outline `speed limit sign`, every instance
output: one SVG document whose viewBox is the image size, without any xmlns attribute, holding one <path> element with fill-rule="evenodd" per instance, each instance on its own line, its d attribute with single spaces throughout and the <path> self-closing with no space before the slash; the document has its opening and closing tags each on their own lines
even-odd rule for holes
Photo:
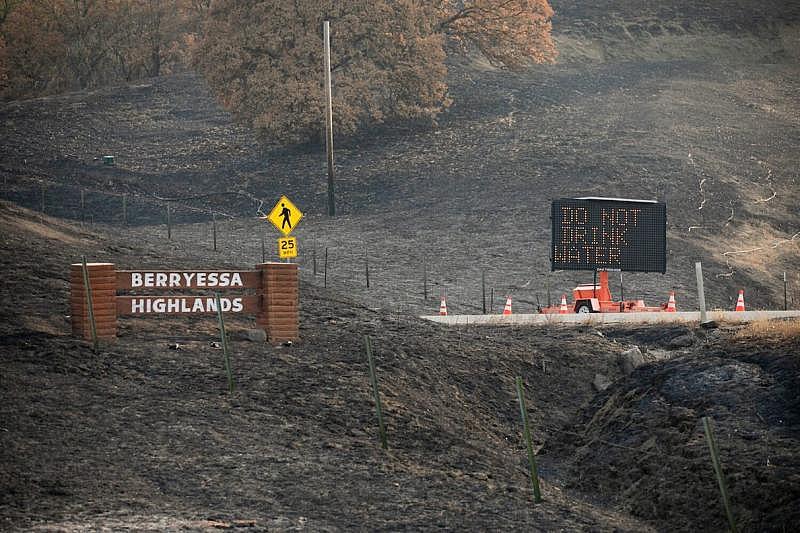
<svg viewBox="0 0 800 533">
<path fill-rule="evenodd" d="M 278 239 L 278 248 L 279 258 L 284 259 L 292 258 L 297 257 L 298 253 L 297 241 L 296 237 L 290 237 L 282 237 Z"/>
</svg>

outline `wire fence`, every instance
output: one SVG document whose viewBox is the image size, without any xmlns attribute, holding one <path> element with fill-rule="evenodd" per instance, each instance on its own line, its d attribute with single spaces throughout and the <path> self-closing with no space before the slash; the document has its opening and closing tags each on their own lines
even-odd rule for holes
<svg viewBox="0 0 800 533">
<path fill-rule="evenodd" d="M 2 198 L 40 213 L 84 224 L 146 229 L 149 235 L 168 239 L 174 248 L 187 256 L 210 251 L 220 252 L 225 261 L 246 268 L 258 262 L 276 260 L 275 234 L 270 225 L 256 217 L 265 213 L 265 201 L 245 191 L 224 192 L 168 198 L 140 192 L 121 193 L 100 188 L 57 183 L 52 178 L 3 175 Z M 432 314 L 437 312 L 441 297 L 446 296 L 451 312 L 464 313 L 501 312 L 507 295 L 513 293 L 518 312 L 534 312 L 538 304 L 546 305 L 544 293 L 539 297 L 532 291 L 502 283 L 499 279 L 510 276 L 508 272 L 489 274 L 484 298 L 480 281 L 483 274 L 479 268 L 457 269 L 445 259 L 430 253 L 430 261 L 409 255 L 402 245 L 391 247 L 384 243 L 359 242 L 355 254 L 351 237 L 326 234 L 302 239 L 301 252 L 293 261 L 298 263 L 302 279 L 313 284 L 339 291 L 345 299 L 376 308 L 388 308 L 397 313 Z M 309 235 L 302 229 L 294 234 Z"/>
<path fill-rule="evenodd" d="M 340 233 L 319 226 L 311 229 L 302 226 L 293 234 L 301 236 L 300 254 L 292 261 L 298 263 L 302 280 L 309 283 L 338 291 L 343 299 L 369 307 L 404 314 L 438 314 L 440 301 L 445 296 L 449 314 L 501 314 L 509 296 L 515 313 L 536 313 L 542 307 L 558 304 L 563 293 L 571 300 L 571 287 L 589 282 L 586 272 L 550 272 L 546 257 L 530 252 L 531 243 L 523 243 L 522 250 L 509 251 L 501 245 L 487 252 L 485 244 L 465 243 L 455 257 L 445 257 L 434 245 L 421 250 L 418 242 L 435 240 L 432 234 L 388 241 L 383 230 L 353 236 L 353 231 Z M 228 263 L 247 268 L 256 263 L 277 260 L 276 233 L 267 222 L 257 219 L 269 208 L 262 199 L 246 191 L 225 191 L 177 197 L 163 197 L 138 191 L 126 193 L 106 190 L 96 183 L 93 187 L 59 183 L 48 177 L 15 176 L 4 173 L 1 198 L 46 215 L 62 218 L 88 225 L 100 225 L 146 231 L 147 237 L 160 236 L 170 241 L 172 247 L 189 257 L 215 251 Z M 800 272 L 791 272 L 785 281 L 776 278 L 768 287 L 752 287 L 745 295 L 755 301 L 766 299 L 782 301 L 787 309 L 796 309 L 800 299 Z M 613 291 L 621 295 L 634 293 L 655 304 L 666 303 L 668 290 L 656 291 L 643 282 L 632 290 L 612 277 Z M 677 293 L 679 310 L 694 309 L 697 303 L 690 286 Z M 729 306 L 732 311 L 736 295 L 731 293 Z M 637 279 L 635 274 L 626 274 L 626 279 Z"/>
<path fill-rule="evenodd" d="M 564 284 L 566 277 L 586 274 L 568 273 L 550 283 L 531 283 L 531 278 L 520 284 L 508 284 L 508 279 L 525 280 L 530 271 L 512 271 L 488 268 L 462 259 L 459 263 L 471 266 L 454 270 L 445 260 L 425 259 L 398 251 L 387 254 L 383 249 L 377 258 L 369 252 L 378 248 L 380 244 L 359 242 L 355 253 L 348 239 L 325 237 L 309 239 L 304 251 L 296 260 L 303 280 L 316 286 L 334 289 L 340 293 L 345 303 L 385 309 L 404 314 L 436 314 L 441 296 L 446 296 L 447 304 L 454 313 L 501 313 L 508 295 L 514 294 L 515 312 L 534 312 L 539 305 L 554 304 L 560 294 L 556 287 Z M 140 193 L 120 193 L 94 188 L 58 184 L 43 179 L 3 176 L 2 195 L 4 199 L 50 216 L 68 219 L 81 223 L 131 227 L 142 226 L 147 232 L 159 231 L 174 243 L 174 247 L 190 256 L 194 251 L 198 257 L 207 257 L 208 251 L 218 251 L 226 262 L 248 268 L 257 263 L 275 259 L 274 231 L 256 216 L 263 213 L 264 202 L 251 194 L 242 191 L 170 198 Z M 543 426 L 539 428 L 548 434 L 608 447 L 661 461 L 667 458 L 690 469 L 707 460 L 700 444 L 685 449 L 682 455 L 667 452 L 656 444 L 655 448 L 635 447 L 554 426 Z M 766 449 L 763 464 L 758 465 L 763 471 L 789 469 L 776 459 L 772 464 Z M 796 282 L 787 286 L 787 305 L 793 308 L 800 299 Z"/>
<path fill-rule="evenodd" d="M 47 177 L 9 176 L 4 174 L 2 192 L 3 199 L 50 216 L 86 223 L 131 226 L 162 224 L 180 224 L 204 221 L 214 217 L 232 219 L 248 211 L 255 212 L 263 205 L 259 199 L 243 191 L 223 191 L 214 193 L 176 197 L 162 197 L 152 193 L 148 194 L 140 191 L 120 192 L 106 190 L 98 186 L 83 186 L 58 183 Z"/>
</svg>

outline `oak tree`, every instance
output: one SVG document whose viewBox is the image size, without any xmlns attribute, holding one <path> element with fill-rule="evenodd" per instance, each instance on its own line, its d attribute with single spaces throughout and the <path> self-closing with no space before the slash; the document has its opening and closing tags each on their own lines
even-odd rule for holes
<svg viewBox="0 0 800 533">
<path fill-rule="evenodd" d="M 160 75 L 185 63 L 199 24 L 198 20 L 204 12 L 203 0 L 0 0 L 0 35 L 5 43 L 5 63 L 0 49 L 0 81 L 5 64 L 6 80 L 0 91 L 5 98 L 26 97 L 68 90 L 88 88 Z"/>
<path fill-rule="evenodd" d="M 66 55 L 66 48 L 63 36 L 59 34 L 43 2 L 22 2 L 6 13 L 2 26 L 2 35 L 6 43 L 6 81 L 2 96 L 13 98 L 41 94 L 61 90 L 66 87 L 64 59 Z"/>
<path fill-rule="evenodd" d="M 439 28 L 458 42 L 474 44 L 491 62 L 512 68 L 520 68 L 530 63 L 540 63 L 554 60 L 556 53 L 551 36 L 551 18 L 554 13 L 546 0 L 476 0 L 466 1 L 440 0 L 437 6 L 437 14 L 439 18 Z"/>
<path fill-rule="evenodd" d="M 321 137 L 323 104 L 322 21 L 331 21 L 331 59 L 334 89 L 334 124 L 338 133 L 352 133 L 364 125 L 394 120 L 419 119 L 432 120 L 450 104 L 447 92 L 445 56 L 446 42 L 452 40 L 464 49 L 473 44 L 494 63 L 512 68 L 554 59 L 556 53 L 550 36 L 552 11 L 546 0 L 348 0 L 253 0 L 249 1 L 219 0 L 211 5 L 202 41 L 196 53 L 196 64 L 224 106 L 268 140 L 280 142 L 301 142 Z"/>
</svg>

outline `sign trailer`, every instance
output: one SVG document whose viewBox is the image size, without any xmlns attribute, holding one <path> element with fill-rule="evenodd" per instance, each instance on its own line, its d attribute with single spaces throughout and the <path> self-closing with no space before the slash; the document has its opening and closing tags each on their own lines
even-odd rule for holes
<svg viewBox="0 0 800 533">
<path fill-rule="evenodd" d="M 592 270 L 595 274 L 593 285 L 582 285 L 573 289 L 573 303 L 568 307 L 565 294 L 560 305 L 541 309 L 541 313 L 641 312 L 675 311 L 674 300 L 659 307 L 649 307 L 641 300 L 615 301 L 612 297 L 608 281 L 608 271 L 657 272 L 666 273 L 666 205 L 655 201 L 590 197 L 569 199 L 552 200 L 551 215 L 551 270 Z"/>
</svg>

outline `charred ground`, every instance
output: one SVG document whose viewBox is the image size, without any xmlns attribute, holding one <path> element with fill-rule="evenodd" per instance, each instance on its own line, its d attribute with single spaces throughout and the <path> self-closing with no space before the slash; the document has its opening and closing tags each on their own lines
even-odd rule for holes
<svg viewBox="0 0 800 533">
<path fill-rule="evenodd" d="M 668 275 L 627 275 L 625 291 L 659 302 L 675 287 L 680 307 L 693 301 L 693 262 L 704 261 L 711 304 L 727 308 L 740 285 L 747 288 L 750 307 L 783 303 L 778 274 L 785 269 L 797 287 L 798 232 L 798 15 L 787 2 L 759 8 L 737 1 L 712 12 L 676 2 L 667 14 L 610 2 L 601 17 L 579 2 L 554 2 L 561 63 L 513 75 L 477 61 L 452 65 L 450 82 L 456 103 L 435 128 L 404 125 L 345 141 L 337 153 L 339 218 L 325 219 L 324 158 L 319 149 L 262 147 L 215 104 L 201 80 L 189 73 L 133 86 L 6 104 L 0 110 L 5 203 L 0 204 L 2 243 L 0 421 L 0 512 L 3 529 L 204 529 L 237 525 L 265 529 L 472 529 L 723 530 L 725 521 L 699 423 L 702 416 L 713 417 L 737 518 L 744 529 L 791 530 L 798 520 L 798 335 L 751 336 L 729 326 L 711 332 L 693 327 L 612 329 L 508 328 L 446 329 L 413 317 L 435 311 L 442 288 L 453 312 L 479 312 L 481 270 L 499 295 L 514 294 L 515 312 L 528 311 L 549 292 L 564 292 L 586 275 L 548 272 L 549 199 L 585 195 L 656 198 L 669 205 Z M 260 198 L 269 203 L 285 193 L 308 214 L 296 232 L 301 242 L 301 337 L 295 346 L 266 346 L 241 339 L 249 320 L 231 323 L 237 392 L 228 396 L 213 320 L 123 320 L 119 341 L 97 353 L 68 336 L 68 265 L 84 256 L 130 268 L 243 268 L 260 261 L 261 236 L 274 237 L 255 217 Z M 532 506 L 514 386 L 516 375 L 525 381 L 544 482 L 545 503 Z M 374 337 L 391 450 L 379 448 L 362 344 L 365 333 Z M 638 345 L 647 364 L 626 377 L 619 354 Z M 212 251 L 209 217 L 218 212 L 219 252 Z M 173 239 L 167 241 L 162 209 L 173 206 Z M 128 193 L 130 226 L 121 225 L 121 193 Z M 40 208 L 40 183 L 46 185 L 45 217 L 19 206 Z M 117 165 L 108 168 L 94 158 L 114 153 Z M 321 273 L 325 247 L 330 261 L 326 288 Z M 365 288 L 364 256 L 370 260 L 371 288 Z M 423 265 L 431 290 L 423 299 Z M 599 394 L 593 382 L 612 382 Z"/>
<path fill-rule="evenodd" d="M 216 256 L 207 251 L 186 256 L 157 241 L 143 244 L 139 235 L 91 231 L 2 204 L 4 270 L 15 274 L 3 287 L 2 298 L 14 312 L 2 316 L 2 511 L 5 529 L 78 530 L 88 528 L 148 530 L 247 527 L 259 529 L 532 529 L 669 530 L 724 529 L 725 524 L 699 421 L 703 415 L 714 418 L 738 519 L 746 529 L 779 530 L 797 522 L 798 354 L 800 336 L 743 338 L 734 327 L 709 332 L 690 326 L 627 328 L 446 328 L 405 315 L 367 307 L 337 291 L 302 283 L 301 342 L 291 346 L 267 346 L 243 340 L 251 321 L 239 319 L 230 324 L 236 392 L 228 395 L 215 324 L 212 319 L 122 320 L 119 341 L 96 352 L 68 335 L 66 265 L 88 249 L 96 259 L 169 268 L 206 264 Z M 516 375 L 525 381 L 543 479 L 544 504 L 532 505 L 514 385 Z M 379 447 L 362 336 L 373 337 L 390 445 L 386 452 Z M 619 357 L 633 346 L 639 346 L 648 364 L 626 377 Z M 597 396 L 597 376 L 613 385 Z"/>
</svg>

